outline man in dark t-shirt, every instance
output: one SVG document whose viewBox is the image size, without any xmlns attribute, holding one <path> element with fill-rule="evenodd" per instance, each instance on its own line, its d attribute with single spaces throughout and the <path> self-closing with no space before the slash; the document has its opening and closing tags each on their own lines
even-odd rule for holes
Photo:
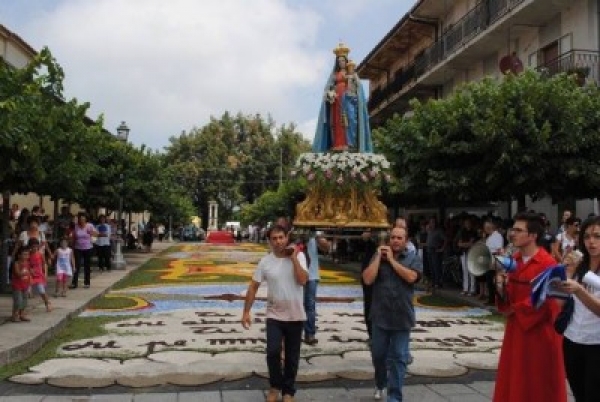
<svg viewBox="0 0 600 402">
<path fill-rule="evenodd" d="M 391 231 L 388 243 L 378 247 L 371 261 L 362 274 L 362 279 L 366 285 L 372 285 L 372 292 L 373 296 L 370 313 L 372 329 L 372 337 L 371 350 L 375 373 L 376 386 L 375 399 L 381 399 L 387 385 L 389 400 L 402 401 L 402 388 L 407 365 L 409 360 L 408 345 L 411 329 L 415 324 L 415 313 L 412 301 L 414 290 L 414 285 L 422 275 L 422 261 L 418 254 L 406 251 L 407 237 L 407 232 L 405 228 L 395 227 Z"/>
</svg>

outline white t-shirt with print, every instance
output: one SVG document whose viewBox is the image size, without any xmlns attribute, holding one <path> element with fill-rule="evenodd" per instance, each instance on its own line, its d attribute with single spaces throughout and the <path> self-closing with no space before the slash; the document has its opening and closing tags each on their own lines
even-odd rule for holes
<svg viewBox="0 0 600 402">
<path fill-rule="evenodd" d="M 281 321 L 306 321 L 306 316 L 304 306 L 304 289 L 302 285 L 297 282 L 295 278 L 293 265 L 291 259 L 287 257 L 281 258 L 276 257 L 273 253 L 270 253 L 260 260 L 253 276 L 253 280 L 260 283 L 266 280 L 267 286 L 267 303 L 266 314 L 267 318 L 275 319 Z M 303 269 L 308 272 L 306 258 L 304 253 L 298 253 L 298 259 L 300 264 Z"/>
<path fill-rule="evenodd" d="M 558 241 L 560 245 L 560 251 L 564 254 L 568 247 L 572 249 L 576 246 L 576 242 L 574 238 L 570 239 L 569 239 L 565 233 L 566 232 L 561 232 L 563 233 L 559 233 L 556 237 L 556 241 Z"/>
</svg>

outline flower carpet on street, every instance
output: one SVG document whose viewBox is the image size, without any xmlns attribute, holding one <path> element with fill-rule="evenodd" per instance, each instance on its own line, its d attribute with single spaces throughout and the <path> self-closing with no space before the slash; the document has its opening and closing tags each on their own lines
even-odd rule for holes
<svg viewBox="0 0 600 402">
<path fill-rule="evenodd" d="M 258 262 L 267 252 L 265 245 L 245 244 L 229 245 L 188 244 L 172 247 L 134 272 L 99 301 L 82 313 L 82 317 L 103 319 L 97 336 L 71 340 L 59 345 L 55 357 L 29 367 L 29 371 L 12 377 L 11 381 L 27 384 L 49 384 L 65 387 L 103 387 L 117 384 L 133 387 L 141 387 L 166 384 L 191 385 L 244 378 L 255 375 L 266 377 L 264 317 L 266 288 L 261 287 L 252 311 L 254 322 L 250 330 L 244 330 L 240 323 L 243 301 L 247 285 Z M 338 378 L 369 379 L 373 374 L 362 310 L 362 293 L 356 269 L 325 263 L 321 267 L 321 280 L 318 290 L 318 345 L 302 345 L 299 380 L 304 382 Z M 411 375 L 446 377 L 465 374 L 471 369 L 495 369 L 502 336 L 502 325 L 486 318 L 488 311 L 465 306 L 453 307 L 433 307 L 423 303 L 428 299 L 423 292 L 415 295 L 417 324 L 412 333 L 411 349 L 415 360 L 408 370 Z"/>
</svg>

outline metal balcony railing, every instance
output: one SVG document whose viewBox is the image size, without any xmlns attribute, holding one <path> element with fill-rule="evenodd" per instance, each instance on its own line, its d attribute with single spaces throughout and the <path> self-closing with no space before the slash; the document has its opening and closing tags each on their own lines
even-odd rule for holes
<svg viewBox="0 0 600 402">
<path fill-rule="evenodd" d="M 588 80 L 591 79 L 600 84 L 600 51 L 592 50 L 572 50 L 563 54 L 562 54 L 555 59 L 547 62 L 535 68 L 539 71 L 544 71 L 551 75 L 562 73 L 576 73 L 582 77 L 584 77 Z"/>
<path fill-rule="evenodd" d="M 412 64 L 404 68 L 401 75 L 396 74 L 387 86 L 381 89 L 379 93 L 372 93 L 368 108 L 375 107 L 385 100 L 388 96 L 401 90 L 405 86 L 442 62 L 455 51 L 483 33 L 488 28 L 507 14 L 514 8 L 525 0 L 482 0 L 459 20 L 446 30 L 442 36 L 428 47 L 417 57 Z M 392 85 L 395 90 L 391 90 Z"/>
</svg>

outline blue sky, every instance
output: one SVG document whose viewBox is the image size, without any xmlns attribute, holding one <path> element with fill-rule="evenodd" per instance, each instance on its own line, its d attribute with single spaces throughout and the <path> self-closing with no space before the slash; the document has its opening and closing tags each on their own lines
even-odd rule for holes
<svg viewBox="0 0 600 402">
<path fill-rule="evenodd" d="M 413 0 L 168 0 L 0 0 L 0 22 L 36 49 L 48 46 L 66 72 L 65 91 L 67 97 L 91 103 L 90 117 L 104 116 L 106 128 L 112 131 L 123 119 L 131 127 L 130 139 L 135 145 L 145 144 L 158 150 L 168 145 L 170 137 L 203 125 L 213 116 L 220 116 L 224 111 L 271 115 L 278 124 L 295 123 L 306 138 L 312 139 L 322 91 L 333 62 L 332 48 L 342 39 L 352 50 L 351 57 L 358 63 L 413 5 Z"/>
</svg>

